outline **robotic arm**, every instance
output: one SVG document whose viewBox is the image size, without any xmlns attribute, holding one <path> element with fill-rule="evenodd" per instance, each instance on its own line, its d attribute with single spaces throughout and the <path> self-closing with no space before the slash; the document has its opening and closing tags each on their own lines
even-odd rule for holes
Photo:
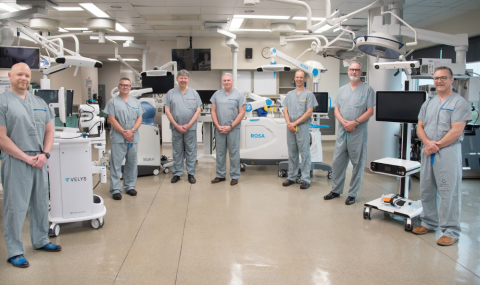
<svg viewBox="0 0 480 285">
<path fill-rule="evenodd" d="M 246 108 L 246 117 L 250 117 L 254 116 L 252 114 L 253 110 L 255 110 L 259 108 L 263 108 L 265 106 L 270 106 L 274 103 L 271 99 L 260 96 L 249 92 L 247 96 L 255 101 L 253 102 L 247 103 Z"/>
</svg>

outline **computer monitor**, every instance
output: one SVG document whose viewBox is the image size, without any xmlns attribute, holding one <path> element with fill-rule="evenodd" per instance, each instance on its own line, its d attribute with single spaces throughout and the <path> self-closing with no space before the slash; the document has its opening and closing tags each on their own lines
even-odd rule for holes
<svg viewBox="0 0 480 285">
<path fill-rule="evenodd" d="M 67 94 L 68 90 L 66 91 L 63 87 L 57 90 L 53 89 L 38 89 L 34 90 L 34 95 L 35 95 L 41 98 L 46 102 L 49 107 L 53 109 L 56 117 L 59 117 L 63 124 L 66 122 L 67 108 L 67 104 L 68 98 Z M 72 100 L 71 105 L 73 105 L 73 89 L 72 92 Z M 74 109 L 70 105 L 70 110 Z M 59 96 L 60 93 L 63 96 Z"/>
<path fill-rule="evenodd" d="M 170 89 L 174 88 L 174 84 L 175 80 L 174 75 L 156 76 L 148 76 L 145 74 L 146 75 L 142 75 L 142 88 L 152 88 L 154 92 L 146 93 L 144 94 L 163 94 L 167 93 Z"/>
<path fill-rule="evenodd" d="M 201 99 L 203 105 L 204 104 L 211 104 L 211 102 L 210 100 L 213 95 L 217 90 L 197 90 L 198 93 Z"/>
<path fill-rule="evenodd" d="M 73 113 L 73 102 L 74 90 L 68 89 L 66 91 L 66 117 L 71 117 Z"/>
<path fill-rule="evenodd" d="M 329 97 L 328 92 L 313 92 L 315 96 L 318 106 L 313 108 L 313 113 L 328 114 L 329 108 Z"/>
<path fill-rule="evenodd" d="M 18 63 L 25 63 L 29 66 L 31 70 L 36 71 L 40 70 L 40 48 L 36 47 L 20 47 L 4 46 L 0 46 L 0 70 L 11 70 L 12 66 Z"/>
<path fill-rule="evenodd" d="M 422 91 L 376 91 L 376 120 L 381 121 L 403 123 L 418 123 L 418 115 L 423 104 L 426 100 L 426 92 Z"/>
</svg>

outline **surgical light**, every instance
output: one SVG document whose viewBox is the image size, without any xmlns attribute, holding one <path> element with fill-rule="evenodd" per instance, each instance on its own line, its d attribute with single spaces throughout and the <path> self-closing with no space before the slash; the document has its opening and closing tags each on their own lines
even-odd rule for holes
<svg viewBox="0 0 480 285">
<path fill-rule="evenodd" d="M 400 56 L 405 54 L 404 44 L 398 41 L 394 36 L 384 33 L 375 33 L 365 36 L 360 36 L 355 38 L 354 42 L 359 50 L 367 54 L 378 58 L 393 59 L 398 59 Z"/>
<path fill-rule="evenodd" d="M 290 71 L 290 66 L 281 64 L 274 63 L 274 64 L 259 66 L 257 69 L 258 72 L 267 71 L 273 72 L 284 71 Z"/>
</svg>

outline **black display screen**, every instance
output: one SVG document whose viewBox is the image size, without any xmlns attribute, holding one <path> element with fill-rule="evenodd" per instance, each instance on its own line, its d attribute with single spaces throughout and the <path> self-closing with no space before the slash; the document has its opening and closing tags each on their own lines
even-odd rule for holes
<svg viewBox="0 0 480 285">
<path fill-rule="evenodd" d="M 142 88 L 152 88 L 153 92 L 143 94 L 164 94 L 168 92 L 169 90 L 174 88 L 174 75 L 156 76 L 143 76 L 142 74 Z"/>
<path fill-rule="evenodd" d="M 14 64 L 21 63 L 25 63 L 33 70 L 38 70 L 40 67 L 40 48 L 12 47 L 0 47 L 0 69 L 10 69 Z"/>
<path fill-rule="evenodd" d="M 403 123 L 418 123 L 418 115 L 422 105 L 426 100 L 426 92 L 422 91 L 376 91 L 376 120 L 381 121 Z"/>
<path fill-rule="evenodd" d="M 318 106 L 313 108 L 313 113 L 328 113 L 329 109 L 329 99 L 328 92 L 313 92 L 315 96 Z"/>
<path fill-rule="evenodd" d="M 197 90 L 198 93 L 201 99 L 203 105 L 204 104 L 211 104 L 211 102 L 210 100 L 213 95 L 217 90 Z"/>
</svg>

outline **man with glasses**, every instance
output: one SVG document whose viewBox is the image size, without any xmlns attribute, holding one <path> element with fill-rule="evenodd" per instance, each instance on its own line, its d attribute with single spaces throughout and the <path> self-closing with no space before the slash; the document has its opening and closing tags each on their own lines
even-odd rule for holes
<svg viewBox="0 0 480 285">
<path fill-rule="evenodd" d="M 110 131 L 111 154 L 110 165 L 110 192 L 114 200 L 122 200 L 120 180 L 122 163 L 124 159 L 126 160 L 124 169 L 123 180 L 124 191 L 131 196 L 136 196 L 135 184 L 137 179 L 137 159 L 138 145 L 140 138 L 137 129 L 141 126 L 143 113 L 145 112 L 141 104 L 136 98 L 129 96 L 131 88 L 131 81 L 127 78 L 121 78 L 118 87 L 119 91 L 119 95 L 109 100 L 104 110 L 112 127 Z"/>
<path fill-rule="evenodd" d="M 164 101 L 165 103 L 165 113 L 170 122 L 170 128 L 172 132 L 173 167 L 171 183 L 177 183 L 183 175 L 184 167 L 183 153 L 186 152 L 186 168 L 188 176 L 188 181 L 192 184 L 196 183 L 195 175 L 197 154 L 197 120 L 201 111 L 200 107 L 202 103 L 199 95 L 196 90 L 188 87 L 189 78 L 189 74 L 187 70 L 182 69 L 177 74 L 178 87 L 169 90 Z"/>
<path fill-rule="evenodd" d="M 335 102 L 335 108 L 334 113 L 336 118 L 340 124 L 337 131 L 337 136 L 333 160 L 333 170 L 332 168 L 333 183 L 331 192 L 324 197 L 325 200 L 330 200 L 339 196 L 343 193 L 347 166 L 350 160 L 352 162 L 353 168 L 348 196 L 345 202 L 346 205 L 354 204 L 359 192 L 362 182 L 366 158 L 368 127 L 368 120 L 373 115 L 375 103 L 375 93 L 372 87 L 360 81 L 361 69 L 361 64 L 357 62 L 352 62 L 349 67 L 348 72 L 350 83 L 343 86 L 339 89 Z"/>
<path fill-rule="evenodd" d="M 421 214 L 421 226 L 412 230 L 414 234 L 420 235 L 435 231 L 438 226 L 444 235 L 437 240 L 437 245 L 448 246 L 454 244 L 458 239 L 461 231 L 460 222 L 461 189 L 462 175 L 462 158 L 461 143 L 463 139 L 463 131 L 467 122 L 472 119 L 470 108 L 466 100 L 452 90 L 453 74 L 450 68 L 442 66 L 435 69 L 434 76 L 434 83 L 438 95 L 423 104 L 418 117 L 417 134 L 423 144 L 421 163 L 420 192 L 423 210 Z M 438 202 L 438 196 L 443 211 L 441 220 L 439 223 Z"/>
</svg>

